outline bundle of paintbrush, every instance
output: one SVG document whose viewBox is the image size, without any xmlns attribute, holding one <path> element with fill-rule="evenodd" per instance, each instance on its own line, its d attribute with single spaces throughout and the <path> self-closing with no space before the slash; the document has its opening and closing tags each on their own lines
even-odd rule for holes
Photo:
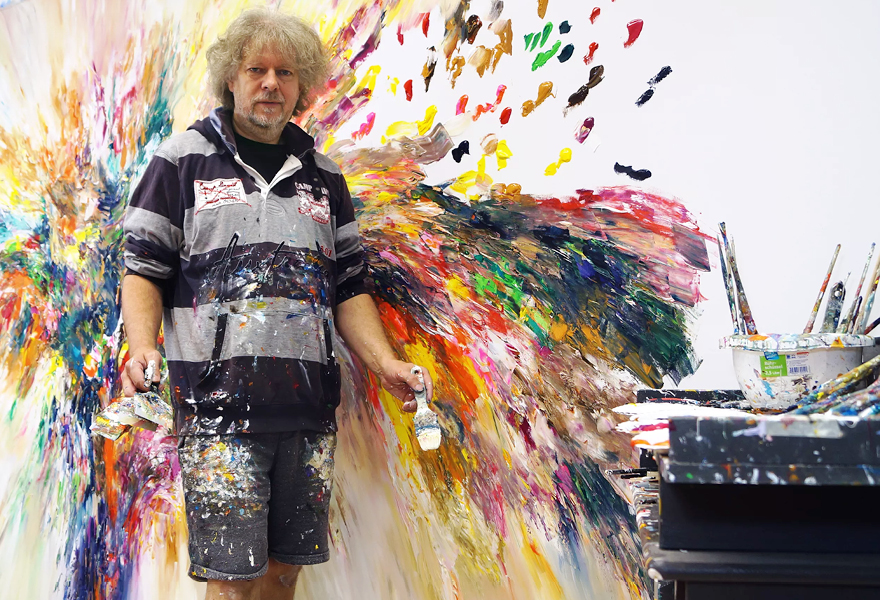
<svg viewBox="0 0 880 600">
<path fill-rule="evenodd" d="M 733 245 L 728 240 L 725 223 L 721 222 L 719 226 L 722 240 L 716 239 L 719 252 L 719 257 L 734 328 L 734 334 L 740 334 L 757 335 L 757 329 L 745 293 L 739 272 Z"/>
<path fill-rule="evenodd" d="M 831 290 L 820 329 L 820 333 L 836 333 L 866 335 L 877 325 L 876 321 L 869 325 L 868 320 L 872 309 L 880 275 L 880 260 L 874 267 L 866 289 L 866 295 L 862 297 L 862 291 L 872 260 L 876 244 L 872 244 L 852 303 L 848 311 L 843 313 L 846 283 L 849 275 L 843 280 L 836 283 Z M 804 330 L 805 334 L 811 333 L 815 324 L 823 298 L 828 287 L 841 246 L 839 243 L 834 252 L 831 263 L 822 284 L 816 301 L 807 324 Z"/>
<path fill-rule="evenodd" d="M 131 427 L 137 427 L 150 430 L 154 430 L 159 426 L 170 429 L 173 422 L 173 415 L 171 407 L 162 399 L 158 392 L 158 384 L 152 381 L 156 366 L 155 361 L 150 361 L 145 373 L 145 381 L 149 382 L 150 389 L 142 393 L 137 393 L 132 397 L 123 397 L 116 400 L 94 417 L 90 430 L 94 433 L 113 440 L 117 439 Z"/>
<path fill-rule="evenodd" d="M 838 333 L 867 335 L 880 324 L 880 319 L 868 323 L 880 280 L 880 259 L 874 267 L 863 297 L 862 292 L 875 250 L 875 244 L 872 244 L 852 303 L 847 313 L 843 312 L 848 277 L 832 286 L 820 328 L 820 333 Z M 733 243 L 728 238 L 725 223 L 719 224 L 720 236 L 717 240 L 721 269 L 734 328 L 734 335 L 756 335 L 757 331 L 744 290 L 737 263 Z M 812 333 L 841 248 L 840 243 L 835 248 L 831 262 L 803 333 L 807 334 Z"/>
<path fill-rule="evenodd" d="M 855 410 L 859 405 L 864 410 L 870 408 L 876 401 L 872 401 L 870 397 L 878 395 L 878 382 L 874 383 L 865 390 L 850 394 L 863 380 L 873 377 L 875 371 L 880 365 L 880 355 L 879 355 L 833 380 L 826 382 L 807 396 L 799 400 L 792 412 L 796 414 L 814 414 L 834 411 L 844 405 L 849 406 L 845 410 Z M 869 392 L 864 396 L 860 395 L 864 392 Z"/>
</svg>

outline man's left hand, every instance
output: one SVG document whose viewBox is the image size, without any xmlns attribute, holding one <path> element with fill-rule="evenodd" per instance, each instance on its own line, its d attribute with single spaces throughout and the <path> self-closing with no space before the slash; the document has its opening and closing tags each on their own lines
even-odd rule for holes
<svg viewBox="0 0 880 600">
<path fill-rule="evenodd" d="M 421 388 L 418 375 L 411 372 L 416 365 L 398 360 L 392 360 L 385 364 L 381 370 L 380 377 L 383 387 L 393 395 L 403 402 L 402 409 L 406 412 L 415 412 L 417 408 L 417 403 L 415 399 L 415 390 Z M 429 371 L 424 367 L 420 367 L 427 396 L 427 402 L 431 401 L 433 394 L 433 384 Z"/>
</svg>

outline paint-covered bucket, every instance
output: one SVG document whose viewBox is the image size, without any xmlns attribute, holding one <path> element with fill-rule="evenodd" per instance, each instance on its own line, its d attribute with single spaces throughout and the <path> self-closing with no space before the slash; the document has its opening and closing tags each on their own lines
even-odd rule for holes
<svg viewBox="0 0 880 600">
<path fill-rule="evenodd" d="M 747 400 L 756 408 L 786 408 L 818 386 L 847 372 L 861 364 L 863 348 L 874 345 L 874 338 L 869 336 L 828 333 L 813 334 L 734 335 L 721 339 L 720 347 L 732 349 L 735 376 Z"/>
</svg>

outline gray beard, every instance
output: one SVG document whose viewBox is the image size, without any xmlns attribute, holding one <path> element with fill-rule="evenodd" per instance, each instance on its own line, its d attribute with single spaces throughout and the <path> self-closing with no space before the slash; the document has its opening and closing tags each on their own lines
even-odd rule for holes
<svg viewBox="0 0 880 600">
<path fill-rule="evenodd" d="M 261 117 L 253 112 L 252 112 L 247 115 L 247 121 L 254 126 L 264 129 L 271 129 L 283 126 L 290 119 L 284 120 L 280 118 L 276 119 L 265 118 Z"/>
</svg>

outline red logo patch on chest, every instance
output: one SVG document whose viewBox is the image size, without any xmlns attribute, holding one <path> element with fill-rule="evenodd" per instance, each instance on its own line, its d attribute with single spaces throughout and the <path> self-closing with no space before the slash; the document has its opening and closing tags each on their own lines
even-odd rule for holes
<svg viewBox="0 0 880 600">
<path fill-rule="evenodd" d="M 205 209 L 214 209 L 232 204 L 243 204 L 249 206 L 241 179 L 218 179 L 210 181 L 194 180 L 195 210 L 196 214 Z"/>
</svg>

